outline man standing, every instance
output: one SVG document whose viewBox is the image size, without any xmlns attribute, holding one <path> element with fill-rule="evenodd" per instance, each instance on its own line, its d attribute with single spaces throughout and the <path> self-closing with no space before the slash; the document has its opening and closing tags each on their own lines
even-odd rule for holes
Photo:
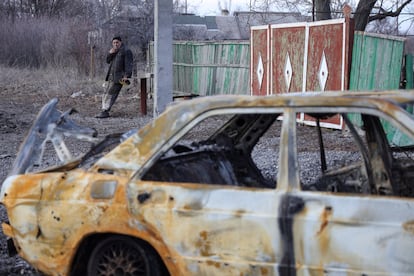
<svg viewBox="0 0 414 276">
<path fill-rule="evenodd" d="M 104 94 L 102 100 L 102 109 L 101 113 L 96 116 L 96 118 L 105 118 L 110 117 L 109 113 L 118 96 L 121 89 L 124 84 L 129 84 L 129 79 L 132 75 L 133 61 L 133 57 L 132 52 L 123 45 L 121 37 L 115 36 L 112 40 L 112 47 L 109 51 L 106 60 L 109 65 L 109 68 L 105 79 L 108 83 Z"/>
</svg>

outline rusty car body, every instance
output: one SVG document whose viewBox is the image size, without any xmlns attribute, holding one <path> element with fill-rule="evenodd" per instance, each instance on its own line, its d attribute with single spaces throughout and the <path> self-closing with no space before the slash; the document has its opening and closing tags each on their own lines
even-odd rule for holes
<svg viewBox="0 0 414 276">
<path fill-rule="evenodd" d="M 408 110 L 414 103 L 414 91 L 390 91 L 382 93 L 342 93 L 336 92 L 289 94 L 274 96 L 218 96 L 198 98 L 173 105 L 142 129 L 125 134 L 110 135 L 102 141 L 97 141 L 93 129 L 73 125 L 69 118 L 70 112 L 58 113 L 55 99 L 44 107 L 21 148 L 13 168 L 1 188 L 0 201 L 7 209 L 8 221 L 2 223 L 3 232 L 10 238 L 9 252 L 14 250 L 37 269 L 48 275 L 106 275 L 117 272 L 133 275 L 138 272 L 156 275 L 414 275 L 414 117 Z M 76 158 L 72 156 L 63 139 L 71 133 L 75 137 L 92 143 L 91 151 Z M 41 161 L 46 139 L 51 141 L 58 155 L 59 166 L 43 167 Z M 332 130 L 320 127 L 339 113 L 347 126 L 344 130 Z M 299 121 L 304 115 L 313 119 L 315 137 L 302 130 L 310 128 Z M 327 148 L 326 133 L 340 131 L 342 140 L 331 142 Z M 318 138 L 319 148 L 303 146 L 306 142 Z"/>
</svg>

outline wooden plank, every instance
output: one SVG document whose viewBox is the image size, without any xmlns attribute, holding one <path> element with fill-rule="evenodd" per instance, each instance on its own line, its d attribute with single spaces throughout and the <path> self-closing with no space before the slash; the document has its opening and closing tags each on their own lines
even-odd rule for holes
<svg viewBox="0 0 414 276">
<path fill-rule="evenodd" d="M 403 54 L 404 41 L 400 38 L 389 36 L 380 36 L 356 31 L 354 41 L 353 54 L 351 70 L 350 90 L 372 90 L 379 89 L 383 90 L 390 89 L 399 89 Z"/>
</svg>

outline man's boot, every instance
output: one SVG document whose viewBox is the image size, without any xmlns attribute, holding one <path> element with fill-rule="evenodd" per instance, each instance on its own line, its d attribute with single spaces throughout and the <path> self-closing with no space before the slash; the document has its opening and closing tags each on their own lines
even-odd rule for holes
<svg viewBox="0 0 414 276">
<path fill-rule="evenodd" d="M 96 116 L 96 118 L 106 118 L 110 117 L 109 112 L 106 110 L 102 110 L 101 113 Z"/>
</svg>

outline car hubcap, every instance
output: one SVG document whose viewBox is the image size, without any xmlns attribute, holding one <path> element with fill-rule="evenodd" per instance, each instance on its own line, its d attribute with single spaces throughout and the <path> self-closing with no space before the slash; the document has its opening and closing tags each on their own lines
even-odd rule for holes
<svg viewBox="0 0 414 276">
<path fill-rule="evenodd" d="M 109 246 L 102 252 L 97 264 L 96 271 L 97 269 L 97 275 L 117 276 L 130 275 L 146 275 L 147 271 L 147 267 L 140 253 L 130 245 L 124 243 L 120 243 L 116 244 L 114 243 Z"/>
</svg>

